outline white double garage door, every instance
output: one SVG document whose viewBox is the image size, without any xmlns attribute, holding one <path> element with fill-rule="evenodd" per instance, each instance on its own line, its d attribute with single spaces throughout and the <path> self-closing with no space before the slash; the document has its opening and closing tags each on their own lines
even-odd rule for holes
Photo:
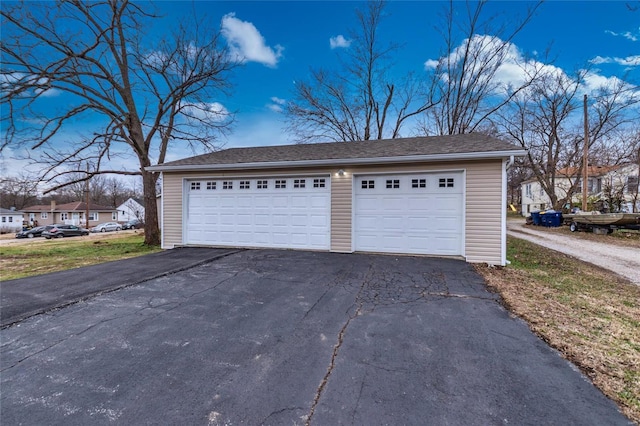
<svg viewBox="0 0 640 426">
<path fill-rule="evenodd" d="M 312 249 L 329 250 L 331 230 L 331 189 L 329 176 L 302 176 L 294 177 L 227 179 L 203 179 L 186 181 L 185 243 L 192 245 L 207 245 Z M 447 255 L 463 255 L 464 184 L 462 172 L 445 173 L 424 173 L 389 175 L 357 175 L 353 177 L 352 213 L 352 238 L 354 251 Z"/>
</svg>

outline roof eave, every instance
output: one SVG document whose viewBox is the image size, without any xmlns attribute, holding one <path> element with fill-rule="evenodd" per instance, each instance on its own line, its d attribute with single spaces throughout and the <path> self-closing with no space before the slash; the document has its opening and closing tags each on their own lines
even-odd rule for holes
<svg viewBox="0 0 640 426">
<path fill-rule="evenodd" d="M 249 169 L 292 168 L 298 168 L 318 166 L 343 166 L 381 164 L 394 163 L 408 163 L 442 161 L 458 161 L 469 160 L 500 159 L 524 156 L 527 152 L 523 150 L 508 150 L 504 151 L 477 152 L 423 155 L 386 157 L 358 158 L 325 159 L 319 160 L 282 161 L 274 162 L 265 162 L 218 164 L 178 165 L 174 166 L 166 165 L 147 166 L 146 171 L 173 172 L 199 170 L 216 170 Z"/>
</svg>

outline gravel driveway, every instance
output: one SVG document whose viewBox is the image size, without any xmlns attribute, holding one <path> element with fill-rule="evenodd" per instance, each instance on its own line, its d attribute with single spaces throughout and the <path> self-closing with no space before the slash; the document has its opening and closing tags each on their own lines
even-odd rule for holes
<svg viewBox="0 0 640 426">
<path fill-rule="evenodd" d="M 640 285 L 640 254 L 637 248 L 619 246 L 619 245 L 585 240 L 577 237 L 547 232 L 525 224 L 520 221 L 507 221 L 507 233 L 514 237 L 524 239 L 547 248 L 561 252 L 568 255 L 611 271 L 628 279 L 636 285 Z"/>
</svg>

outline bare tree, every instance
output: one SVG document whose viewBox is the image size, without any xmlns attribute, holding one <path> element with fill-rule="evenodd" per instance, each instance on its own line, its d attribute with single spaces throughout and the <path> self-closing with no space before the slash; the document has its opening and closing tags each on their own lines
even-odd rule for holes
<svg viewBox="0 0 640 426">
<path fill-rule="evenodd" d="M 147 165 L 164 163 L 169 145 L 177 143 L 215 149 L 216 137 L 230 126 L 231 116 L 216 100 L 229 88 L 228 76 L 235 63 L 219 43 L 219 33 L 199 21 L 179 26 L 163 40 L 151 39 L 147 28 L 160 18 L 144 9 L 148 4 L 111 0 L 93 2 L 63 1 L 55 3 L 23 3 L 2 6 L 2 95 L 5 144 L 30 146 L 37 154 L 36 159 L 45 165 L 42 175 L 44 182 L 54 183 L 66 175 L 74 175 L 89 160 L 97 167 L 76 181 L 87 180 L 98 174 L 141 175 L 146 209 L 145 243 L 155 245 L 160 243 L 156 202 L 156 182 L 159 174 L 146 171 Z M 85 118 L 96 125 L 79 140 L 69 140 L 66 131 Z M 135 170 L 112 166 L 122 158 L 135 158 L 139 167 Z M 58 94 L 60 101 L 52 108 L 51 98 Z M 54 189 L 71 182 L 64 178 Z"/>
<path fill-rule="evenodd" d="M 554 208 L 560 208 L 568 202 L 581 185 L 582 161 L 584 138 L 582 115 L 583 99 L 581 95 L 585 87 L 586 70 L 577 71 L 574 76 L 569 76 L 555 69 L 551 69 L 533 83 L 531 87 L 517 95 L 505 110 L 500 112 L 498 121 L 502 129 L 504 137 L 520 145 L 527 150 L 526 165 L 548 196 Z M 589 99 L 589 147 L 595 151 L 606 146 L 611 147 L 611 141 L 630 124 L 637 120 L 637 113 L 632 110 L 640 101 L 640 92 L 634 86 L 617 79 L 598 88 Z M 569 179 L 570 184 L 558 194 L 556 182 L 560 178 Z M 569 170 L 568 174 L 560 175 L 560 169 Z M 624 156 L 617 156 L 617 163 L 623 160 Z M 610 154 L 608 160 L 613 158 Z"/>
<path fill-rule="evenodd" d="M 450 0 L 448 7 L 436 28 L 442 35 L 444 47 L 438 60 L 428 60 L 425 65 L 430 73 L 428 87 L 429 103 L 436 106 L 427 110 L 421 128 L 422 132 L 428 134 L 461 134 L 473 132 L 489 125 L 488 120 L 536 79 L 540 68 L 527 66 L 527 61 L 516 49 L 512 42 L 531 20 L 535 12 L 542 2 L 533 3 L 523 17 L 506 19 L 499 25 L 497 16 L 486 16 L 485 10 L 488 0 L 473 2 L 468 0 L 463 3 Z M 520 82 L 504 82 L 499 79 L 499 72 L 506 66 L 517 69 L 522 77 Z"/>
<path fill-rule="evenodd" d="M 19 210 L 36 203 L 38 199 L 38 184 L 37 180 L 24 174 L 17 177 L 4 177 L 0 178 L 0 207 L 8 209 L 14 207 Z"/>
<path fill-rule="evenodd" d="M 379 40 L 379 29 L 385 7 L 385 1 L 369 1 L 365 11 L 356 10 L 358 25 L 357 30 L 351 32 L 351 45 L 340 58 L 343 67 L 338 71 L 312 70 L 309 82 L 296 81 L 294 100 L 288 103 L 286 113 L 289 129 L 299 142 L 328 141 L 353 141 L 399 137 L 402 127 L 408 119 L 425 111 L 432 105 L 418 102 L 418 83 L 410 74 L 401 81 L 392 81 L 387 73 L 391 54 L 399 48 L 392 44 L 383 47 Z"/>
</svg>

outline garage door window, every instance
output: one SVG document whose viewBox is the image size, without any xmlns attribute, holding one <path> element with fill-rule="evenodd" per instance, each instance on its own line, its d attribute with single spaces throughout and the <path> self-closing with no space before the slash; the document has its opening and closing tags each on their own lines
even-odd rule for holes
<svg viewBox="0 0 640 426">
<path fill-rule="evenodd" d="M 214 181 L 208 181 L 206 184 L 206 189 L 209 190 L 216 190 L 216 182 Z"/>
<path fill-rule="evenodd" d="M 375 181 L 373 180 L 363 180 L 362 183 L 362 189 L 374 189 L 375 187 Z"/>
<path fill-rule="evenodd" d="M 453 188 L 454 186 L 454 178 L 440 178 L 439 181 L 439 187 L 442 188 Z"/>
<path fill-rule="evenodd" d="M 426 188 L 426 179 L 412 179 L 412 188 Z"/>
<path fill-rule="evenodd" d="M 233 181 L 223 181 L 223 185 L 222 189 L 225 190 L 229 190 L 233 189 Z"/>
<path fill-rule="evenodd" d="M 286 180 L 276 180 L 275 183 L 275 188 L 278 189 L 286 189 Z"/>
<path fill-rule="evenodd" d="M 396 179 L 397 180 L 387 180 L 386 183 L 386 188 L 389 189 L 399 189 L 400 187 L 400 181 Z"/>
<path fill-rule="evenodd" d="M 191 186 L 190 187 L 192 191 L 199 190 L 200 190 L 200 182 L 191 182 Z"/>
<path fill-rule="evenodd" d="M 325 188 L 325 179 L 314 179 L 314 182 L 313 187 L 316 188 Z"/>
<path fill-rule="evenodd" d="M 250 181 L 240 181 L 239 185 L 240 189 L 250 189 Z"/>
<path fill-rule="evenodd" d="M 268 181 L 266 180 L 258 180 L 257 183 L 257 189 L 268 189 Z"/>
<path fill-rule="evenodd" d="M 305 183 L 306 185 L 305 179 L 294 179 L 294 188 L 305 188 Z"/>
</svg>

